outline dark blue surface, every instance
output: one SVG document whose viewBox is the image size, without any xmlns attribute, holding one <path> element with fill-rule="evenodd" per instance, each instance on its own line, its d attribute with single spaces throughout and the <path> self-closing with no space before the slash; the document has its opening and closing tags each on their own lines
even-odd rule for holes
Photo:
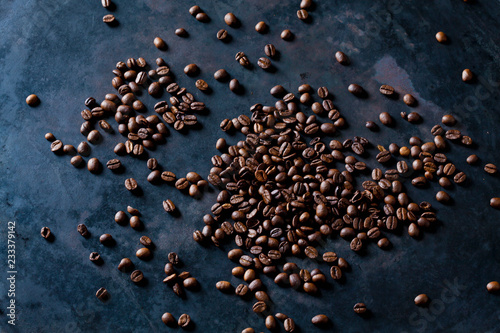
<svg viewBox="0 0 500 333">
<path fill-rule="evenodd" d="M 219 293 L 214 286 L 219 279 L 240 283 L 229 274 L 233 265 L 220 249 L 201 247 L 192 240 L 192 231 L 203 226 L 202 217 L 214 202 L 216 192 L 206 192 L 201 200 L 195 200 L 166 185 L 154 186 L 146 182 L 148 171 L 144 161 L 123 157 L 126 172 L 117 176 L 108 170 L 97 176 L 70 166 L 68 156 L 54 156 L 43 134 L 50 132 L 67 144 L 76 145 L 85 138 L 79 133 L 83 103 L 89 95 L 101 100 L 107 92 L 115 92 L 110 83 L 115 62 L 132 57 L 143 57 L 152 65 L 157 56 L 163 56 L 181 84 L 208 105 L 210 113 L 199 117 L 203 128 L 185 135 L 173 132 L 167 143 L 152 153 L 164 168 L 180 175 L 193 170 L 207 177 L 217 138 L 222 136 L 234 144 L 238 139 L 224 135 L 218 128 L 220 121 L 246 112 L 253 103 L 275 103 L 267 91 L 277 83 L 294 92 L 301 83 L 328 87 L 349 125 L 336 139 L 364 135 L 375 144 L 404 143 L 412 134 L 430 140 L 429 130 L 444 114 L 453 113 L 459 122 L 456 128 L 471 136 L 478 145 L 473 149 L 452 145 L 448 157 L 469 176 L 469 185 L 451 190 L 455 205 L 448 207 L 435 203 L 436 182 L 427 190 L 408 189 L 415 201 L 428 200 L 436 206 L 442 225 L 416 242 L 406 234 L 389 236 L 394 248 L 383 252 L 371 243 L 364 258 L 354 254 L 343 240 L 331 239 L 323 246 L 346 258 L 353 265 L 343 285 L 329 279 L 329 287 L 316 297 L 278 287 L 263 277 L 273 301 L 272 312 L 283 312 L 295 319 L 302 332 L 321 332 L 310 323 L 311 317 L 321 312 L 331 317 L 334 332 L 498 331 L 500 297 L 486 293 L 486 282 L 500 279 L 499 213 L 487 205 L 491 196 L 500 196 L 499 177 L 486 175 L 481 167 L 487 162 L 500 163 L 498 149 L 500 66 L 500 2 L 491 0 L 469 4 L 456 0 L 426 2 L 416 1 L 317 1 L 310 24 L 297 20 L 298 1 L 197 1 L 212 21 L 202 25 L 187 12 L 193 1 L 116 1 L 117 28 L 102 24 L 102 16 L 108 13 L 97 1 L 14 0 L 0 2 L 0 113 L 0 227 L 1 235 L 0 332 L 146 332 L 169 331 L 160 320 L 163 312 L 191 314 L 197 332 L 238 332 L 249 326 L 265 331 L 263 319 L 251 311 L 252 302 Z M 163 267 L 170 251 L 178 252 L 185 266 L 202 283 L 200 292 L 188 292 L 186 301 L 177 297 L 162 283 Z M 18 320 L 14 329 L 7 322 L 6 247 L 7 221 L 16 221 L 16 299 Z M 390 100 L 377 93 L 381 84 L 391 84 L 400 92 L 411 92 L 418 100 L 424 122 L 416 127 L 400 119 L 399 112 L 411 110 L 400 100 Z M 254 65 L 268 42 L 275 44 L 281 55 L 273 74 L 256 67 L 246 70 L 234 61 L 234 54 L 243 50 Z M 128 204 L 141 210 L 146 229 L 141 232 L 117 225 L 113 219 L 116 210 L 124 210 Z M 130 257 L 150 282 L 144 287 L 135 286 L 116 267 L 121 257 Z M 233 95 L 226 85 L 213 80 L 213 71 L 223 67 L 246 87 L 243 96 Z M 151 236 L 157 247 L 151 262 L 140 262 L 134 255 L 141 234 Z M 92 155 L 104 162 L 114 157 L 112 149 L 122 136 L 105 134 L 103 143 L 92 147 Z M 389 111 L 397 121 L 396 127 L 366 133 L 365 120 L 376 120 L 381 111 Z M 134 197 L 122 185 L 127 177 L 135 177 L 144 190 L 143 197 Z M 361 84 L 369 93 L 369 99 L 357 99 L 346 91 L 352 82 Z M 178 219 L 164 213 L 161 202 L 170 197 L 182 213 Z M 433 301 L 428 309 L 418 309 L 412 302 L 418 293 L 426 293 Z M 243 23 L 239 29 L 228 28 L 222 20 L 226 12 L 233 12 Z M 118 243 L 113 249 L 100 246 L 97 236 L 106 232 L 112 234 Z M 361 318 L 351 311 L 355 302 L 365 302 L 371 311 L 369 318 Z M 197 91 L 193 84 L 197 78 L 204 78 L 214 90 L 209 96 Z M 187 78 L 181 71 L 188 63 L 197 63 L 202 71 L 196 78 Z M 461 82 L 462 69 L 469 68 L 480 77 L 472 85 Z M 352 59 L 349 67 L 340 66 L 333 57 L 336 50 L 342 50 Z M 109 290 L 112 299 L 104 304 L 97 300 L 94 291 L 103 286 Z M 39 237 L 40 227 L 48 225 L 56 236 L 52 244 Z M 102 266 L 94 266 L 87 258 L 91 251 L 99 251 L 105 260 Z M 37 93 L 42 105 L 30 109 L 23 100 L 31 93 Z M 93 235 L 87 241 L 75 231 L 78 223 L 85 223 Z M 269 34 L 259 35 L 252 27 L 262 19 L 270 25 Z M 233 40 L 225 44 L 215 38 L 217 30 L 227 28 Z M 151 44 L 156 35 L 162 37 L 170 47 L 163 53 Z M 469 167 L 464 160 L 471 152 L 481 156 L 480 166 Z M 303 267 L 329 270 L 325 264 L 292 259 Z M 450 37 L 450 45 L 437 44 L 434 34 L 442 30 Z M 287 27 L 296 35 L 292 42 L 282 41 L 278 34 Z M 182 26 L 190 33 L 189 38 L 178 38 L 173 31 Z M 152 112 L 153 99 L 143 95 L 142 99 Z"/>
</svg>

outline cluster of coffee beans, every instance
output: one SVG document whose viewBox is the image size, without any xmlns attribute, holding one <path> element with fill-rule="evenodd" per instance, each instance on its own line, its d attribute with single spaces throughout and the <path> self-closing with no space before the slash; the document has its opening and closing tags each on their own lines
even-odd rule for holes
<svg viewBox="0 0 500 333">
<path fill-rule="evenodd" d="M 172 252 L 168 254 L 168 258 L 169 262 L 164 266 L 164 271 L 167 277 L 163 279 L 164 283 L 171 287 L 174 293 L 181 298 L 184 297 L 184 289 L 193 291 L 198 290 L 199 284 L 196 278 L 191 276 L 191 275 L 188 271 L 184 271 L 178 274 L 173 266 L 180 266 L 180 261 L 179 257 L 176 253 Z"/>
</svg>

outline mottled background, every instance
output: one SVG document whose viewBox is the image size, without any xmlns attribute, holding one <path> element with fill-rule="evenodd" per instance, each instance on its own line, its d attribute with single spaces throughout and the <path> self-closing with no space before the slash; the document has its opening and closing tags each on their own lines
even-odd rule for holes
<svg viewBox="0 0 500 333">
<path fill-rule="evenodd" d="M 500 196 L 499 177 L 486 175 L 481 168 L 486 161 L 499 164 L 498 143 L 500 68 L 500 1 L 479 0 L 470 5 L 458 0 L 426 1 L 317 1 L 308 24 L 296 18 L 299 1 L 197 1 L 212 20 L 208 24 L 197 22 L 187 11 L 194 2 L 116 0 L 117 28 L 102 24 L 102 16 L 108 13 L 98 1 L 36 0 L 0 1 L 0 120 L 0 254 L 0 332 L 146 332 L 169 331 L 160 320 L 162 312 L 191 314 L 197 332 L 238 332 L 249 326 L 264 331 L 263 319 L 251 311 L 251 302 L 219 293 L 214 286 L 219 279 L 240 283 L 229 275 L 232 264 L 221 249 L 201 247 L 192 240 L 192 231 L 202 226 L 201 216 L 208 212 L 216 192 L 206 193 L 200 201 L 191 198 L 166 185 L 154 186 L 146 182 L 146 162 L 124 156 L 125 173 L 116 175 L 108 170 L 97 176 L 69 164 L 70 157 L 53 155 L 43 134 L 50 131 L 65 143 L 76 145 L 85 138 L 79 133 L 83 103 L 89 95 L 101 100 L 111 88 L 112 70 L 117 61 L 142 56 L 151 63 L 159 56 L 164 57 L 180 83 L 210 108 L 208 114 L 199 117 L 203 128 L 186 134 L 172 133 L 166 145 L 151 153 L 164 168 L 181 175 L 194 170 L 206 177 L 217 137 L 227 136 L 217 128 L 222 119 L 246 113 L 253 103 L 275 103 L 268 91 L 274 84 L 281 84 L 293 92 L 302 83 L 327 86 L 334 96 L 334 102 L 350 125 L 335 137 L 341 139 L 363 134 L 375 144 L 404 143 L 412 134 L 430 140 L 429 129 L 449 112 L 459 120 L 456 128 L 471 136 L 477 144 L 473 149 L 451 144 L 449 158 L 468 175 L 468 184 L 449 190 L 455 201 L 451 207 L 435 203 L 436 182 L 427 190 L 408 189 L 414 200 L 430 200 L 439 211 L 440 227 L 416 241 L 403 232 L 389 237 L 395 247 L 385 252 L 370 243 L 366 256 L 355 255 L 344 240 L 330 239 L 323 247 L 347 258 L 353 267 L 344 284 L 332 282 L 316 297 L 276 286 L 267 278 L 263 278 L 273 299 L 272 312 L 283 312 L 294 318 L 302 332 L 321 332 L 310 323 L 310 317 L 321 312 L 331 317 L 333 331 L 351 332 L 498 331 L 500 297 L 486 293 L 486 282 L 500 279 L 499 213 L 488 206 L 490 196 Z M 161 282 L 169 251 L 179 252 L 185 266 L 201 283 L 200 292 L 188 292 L 186 301 L 178 298 Z M 6 237 L 7 221 L 17 221 L 17 324 L 14 330 L 7 324 Z M 416 95 L 424 122 L 416 127 L 398 118 L 400 111 L 411 111 L 401 100 L 389 100 L 377 92 L 380 84 L 391 84 L 400 92 Z M 268 42 L 274 44 L 281 54 L 273 74 L 256 67 L 246 70 L 234 61 L 235 52 L 244 51 L 254 65 Z M 131 205 L 141 210 L 146 228 L 141 233 L 113 222 L 114 213 Z M 115 268 L 121 257 L 130 257 L 150 282 L 142 288 L 135 285 Z M 223 67 L 246 87 L 243 96 L 233 95 L 226 85 L 213 80 L 213 71 Z M 397 126 L 372 133 L 363 128 L 366 120 L 376 120 L 380 111 L 389 111 L 397 120 Z M 134 257 L 142 234 L 149 235 L 158 246 L 151 262 L 141 262 Z M 123 138 L 118 134 L 104 136 L 104 143 L 92 147 L 92 155 L 104 162 L 113 157 L 112 147 Z M 145 193 L 137 198 L 126 191 L 122 182 L 129 177 L 137 178 Z M 347 92 L 348 83 L 361 83 L 369 93 L 368 99 L 358 99 Z M 163 211 L 161 201 L 171 197 L 182 214 L 176 219 Z M 428 309 L 418 309 L 412 299 L 419 293 L 427 293 L 433 301 Z M 226 12 L 232 12 L 243 21 L 239 29 L 228 28 L 222 20 Z M 353 303 L 363 301 L 372 312 L 366 319 L 352 313 Z M 202 71 L 197 78 L 188 78 L 181 71 L 187 63 L 197 63 Z M 99 244 L 98 234 L 111 232 L 118 244 L 108 249 Z M 352 65 L 343 68 L 333 59 L 336 50 L 343 50 L 351 58 Z M 479 77 L 472 85 L 461 82 L 461 71 L 468 67 Z M 196 90 L 193 83 L 199 78 L 205 79 L 214 90 L 206 95 Z M 108 288 L 112 298 L 105 305 L 96 299 L 95 292 L 101 286 Z M 85 222 L 94 236 L 88 241 L 75 232 L 77 224 Z M 41 226 L 49 226 L 57 238 L 50 244 L 39 236 Z M 106 263 L 99 267 L 87 260 L 90 251 L 100 251 Z M 34 92 L 43 100 L 39 107 L 29 108 L 23 99 Z M 161 36 L 170 46 L 165 53 L 153 48 L 153 37 Z M 303 268 L 329 270 L 325 264 L 295 259 Z M 481 156 L 481 166 L 469 167 L 464 160 L 471 152 Z M 268 35 L 254 32 L 254 25 L 262 19 L 271 26 Z M 226 28 L 233 39 L 224 44 L 214 37 L 220 28 Z M 433 35 L 442 29 L 450 37 L 450 45 L 438 44 Z M 292 42 L 281 41 L 279 34 L 287 27 L 296 35 Z M 189 30 L 189 38 L 179 38 L 173 34 L 178 26 Z M 147 96 L 141 97 L 151 111 L 155 101 Z M 238 138 L 226 137 L 233 144 Z"/>
</svg>

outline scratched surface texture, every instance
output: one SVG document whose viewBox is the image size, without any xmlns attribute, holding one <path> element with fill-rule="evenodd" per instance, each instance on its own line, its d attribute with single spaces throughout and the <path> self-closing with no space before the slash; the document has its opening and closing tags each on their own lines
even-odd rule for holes
<svg viewBox="0 0 500 333">
<path fill-rule="evenodd" d="M 207 177 L 217 138 L 223 136 L 233 145 L 241 137 L 222 134 L 218 127 L 221 120 L 249 112 L 249 106 L 258 102 L 268 105 L 275 102 L 268 90 L 277 83 L 294 92 L 300 83 L 329 87 L 337 107 L 350 125 L 334 137 L 340 140 L 363 134 L 375 145 L 396 142 L 402 147 L 413 134 L 431 140 L 429 130 L 444 114 L 453 113 L 458 121 L 456 128 L 471 136 L 476 144 L 472 149 L 452 144 L 448 151 L 449 158 L 468 175 L 468 182 L 449 191 L 455 202 L 448 207 L 435 202 L 434 195 L 439 187 L 434 181 L 427 190 L 407 189 L 414 201 L 428 200 L 436 207 L 441 222 L 435 230 L 414 241 L 404 232 L 388 235 L 394 247 L 385 252 L 370 243 L 364 256 L 355 255 L 344 241 L 335 237 L 323 243 L 319 251 L 333 250 L 352 264 L 343 284 L 330 281 L 317 297 L 275 286 L 270 279 L 262 277 L 272 299 L 271 310 L 287 314 L 296 320 L 301 332 L 322 332 L 310 323 L 312 316 L 323 312 L 331 318 L 330 332 L 498 332 L 500 297 L 486 293 L 486 282 L 500 279 L 499 213 L 488 206 L 490 196 L 500 196 L 500 178 L 483 173 L 482 166 L 487 162 L 500 163 L 498 125 L 500 121 L 499 97 L 500 77 L 500 2 L 492 0 L 467 4 L 459 0 L 429 1 L 317 1 L 308 23 L 297 20 L 298 1 L 201 0 L 197 2 L 212 20 L 203 25 L 187 13 L 193 1 L 117 0 L 114 13 L 120 24 L 113 28 L 102 23 L 102 16 L 109 13 L 96 1 L 40 0 L 0 1 L 0 120 L 0 258 L 0 332 L 143 332 L 180 331 L 165 327 L 160 319 L 163 312 L 191 314 L 195 332 L 238 332 L 249 326 L 265 332 L 263 318 L 251 312 L 253 302 L 220 293 L 214 287 L 218 280 L 240 281 L 229 275 L 234 264 L 226 259 L 226 252 L 212 247 L 204 248 L 192 241 L 192 231 L 202 227 L 202 218 L 215 200 L 216 192 L 207 192 L 197 201 L 166 185 L 154 186 L 146 182 L 146 162 L 124 156 L 125 173 L 114 174 L 108 170 L 97 176 L 69 165 L 69 157 L 52 155 L 43 134 L 50 131 L 65 143 L 76 145 L 85 138 L 79 133 L 83 103 L 89 95 L 101 100 L 111 88 L 112 70 L 117 61 L 142 56 L 151 64 L 157 56 L 164 57 L 179 82 L 208 106 L 209 111 L 199 117 L 202 127 L 186 134 L 173 132 L 167 139 L 167 144 L 150 153 L 166 169 L 180 175 L 192 170 Z M 186 269 L 201 282 L 201 289 L 180 300 L 162 283 L 163 267 L 171 250 L 179 254 Z M 17 325 L 7 326 L 6 239 L 7 221 L 16 221 L 17 277 L 16 285 Z M 399 118 L 400 111 L 412 111 L 400 99 L 391 101 L 378 93 L 380 84 L 391 84 L 401 93 L 412 93 L 420 102 L 416 109 L 425 118 L 421 125 L 412 125 Z M 146 229 L 140 232 L 116 225 L 112 216 L 129 205 L 140 209 Z M 146 286 L 137 286 L 115 268 L 122 257 L 130 257 L 148 279 Z M 103 143 L 92 147 L 92 155 L 104 162 L 114 157 L 112 147 L 124 139 L 118 134 L 105 134 Z M 272 74 L 254 66 L 268 43 L 274 43 L 280 54 Z M 245 87 L 241 96 L 231 94 L 227 85 L 213 80 L 213 72 L 223 67 Z M 142 234 L 150 236 L 157 246 L 152 260 L 144 263 L 133 256 Z M 366 132 L 364 122 L 377 119 L 379 112 L 388 111 L 397 120 L 394 128 L 381 128 L 379 133 Z M 135 197 L 122 186 L 127 177 L 136 177 L 145 194 Z M 346 91 L 349 83 L 359 83 L 370 93 L 367 99 L 357 99 Z M 161 202 L 170 197 L 182 213 L 177 218 L 164 213 Z M 237 51 L 245 51 L 254 67 L 246 70 L 233 60 Z M 226 12 L 232 12 L 242 21 L 239 29 L 228 28 L 222 20 Z M 432 300 L 429 308 L 419 309 L 412 302 L 418 293 L 426 293 Z M 202 72 L 195 78 L 185 77 L 181 68 L 190 63 L 198 64 Z M 368 317 L 358 317 L 351 309 L 355 302 L 365 302 L 370 310 Z M 320 262 L 292 259 L 308 270 L 318 267 L 327 274 L 328 266 Z M 333 57 L 336 50 L 342 50 L 351 58 L 351 66 L 340 66 Z M 197 91 L 193 84 L 198 77 L 207 81 L 213 90 L 209 95 Z M 110 249 L 99 244 L 98 235 L 108 232 L 118 243 Z M 42 102 L 37 108 L 29 108 L 23 100 L 29 93 L 37 93 Z M 469 85 L 461 81 L 461 71 L 469 67 L 479 78 Z M 49 225 L 56 237 L 50 244 L 39 236 L 40 227 Z M 94 295 L 99 287 L 107 287 L 112 299 L 102 304 Z M 88 259 L 90 251 L 99 251 L 105 260 L 102 266 L 93 265 Z M 93 235 L 87 241 L 75 231 L 78 223 L 85 223 Z M 152 46 L 153 37 L 160 36 L 168 43 L 168 50 L 161 52 Z M 217 30 L 225 27 L 233 38 L 224 44 L 215 38 Z M 271 26 L 267 35 L 254 32 L 254 25 L 262 19 Z M 481 166 L 469 167 L 464 159 L 473 152 L 481 157 Z M 435 42 L 436 31 L 446 31 L 451 43 L 444 45 Z M 289 43 L 280 39 L 280 33 L 285 27 L 292 30 L 296 38 Z M 182 26 L 189 32 L 189 38 L 178 38 L 173 31 Z M 142 95 L 151 114 L 155 99 Z"/>
</svg>

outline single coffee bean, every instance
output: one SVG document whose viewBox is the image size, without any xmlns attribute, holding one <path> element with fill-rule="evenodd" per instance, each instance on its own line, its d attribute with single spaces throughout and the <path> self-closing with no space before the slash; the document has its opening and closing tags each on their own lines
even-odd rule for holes
<svg viewBox="0 0 500 333">
<path fill-rule="evenodd" d="M 389 240 L 388 239 L 384 237 L 384 238 L 379 239 L 378 243 L 377 241 L 377 246 L 382 249 L 384 249 L 389 248 L 391 244 Z"/>
<path fill-rule="evenodd" d="M 419 306 L 423 306 L 427 305 L 429 301 L 429 297 L 425 294 L 419 294 L 419 295 L 415 297 L 414 301 L 415 305 Z"/>
<path fill-rule="evenodd" d="M 183 28 L 179 28 L 175 30 L 175 34 L 180 37 L 187 37 L 188 35 L 187 31 Z"/>
<path fill-rule="evenodd" d="M 122 272 L 126 272 L 130 271 L 133 267 L 134 266 L 132 262 L 129 258 L 122 258 L 118 266 L 118 270 L 119 270 Z"/>
<path fill-rule="evenodd" d="M 180 261 L 178 254 L 174 252 L 170 252 L 168 255 L 168 261 L 174 265 L 178 265 Z"/>
<path fill-rule="evenodd" d="M 102 138 L 100 132 L 96 130 L 91 130 L 87 137 L 87 139 L 88 141 L 93 144 L 96 144 L 100 142 Z"/>
<path fill-rule="evenodd" d="M 286 332 L 295 332 L 296 328 L 296 326 L 294 320 L 291 318 L 286 318 L 284 321 L 284 328 Z"/>
<path fill-rule="evenodd" d="M 217 39 L 222 40 L 226 40 L 228 36 L 228 32 L 224 29 L 220 29 L 217 33 L 216 35 Z"/>
<path fill-rule="evenodd" d="M 50 228 L 46 227 L 42 227 L 41 230 L 41 236 L 45 239 L 50 239 L 52 238 L 52 234 Z"/>
<path fill-rule="evenodd" d="M 364 95 L 365 94 L 364 90 L 360 85 L 356 84 L 350 84 L 348 88 L 348 91 L 354 95 L 360 97 Z"/>
<path fill-rule="evenodd" d="M 489 174 L 496 174 L 497 172 L 497 166 L 491 163 L 489 163 L 484 166 L 484 171 L 485 171 Z"/>
<path fill-rule="evenodd" d="M 469 82 L 473 80 L 474 76 L 471 70 L 469 69 L 464 69 L 462 73 L 462 80 L 465 82 Z"/>
<path fill-rule="evenodd" d="M 367 310 L 366 305 L 363 303 L 356 303 L 353 308 L 354 312 L 358 314 L 364 314 Z"/>
<path fill-rule="evenodd" d="M 379 89 L 380 92 L 384 95 L 389 96 L 393 96 L 395 91 L 395 90 L 392 86 L 388 85 L 382 85 Z"/>
<path fill-rule="evenodd" d="M 162 315 L 162 319 L 161 317 L 163 323 L 168 326 L 173 327 L 177 325 L 177 321 L 171 313 L 170 313 L 167 312 Z"/>
<path fill-rule="evenodd" d="M 324 326 L 329 323 L 329 319 L 326 315 L 322 314 L 321 314 L 314 316 L 311 320 L 312 324 L 319 326 Z"/>
<path fill-rule="evenodd" d="M 147 165 L 148 169 L 153 170 L 159 169 L 158 168 L 158 161 L 154 158 L 150 158 L 149 160 L 148 158 Z"/>
<path fill-rule="evenodd" d="M 230 282 L 226 281 L 220 281 L 216 283 L 216 288 L 220 291 L 226 293 L 232 291 L 232 287 Z"/>
<path fill-rule="evenodd" d="M 111 235 L 106 233 L 107 234 L 102 234 L 99 239 L 100 243 L 104 245 L 105 246 L 110 246 L 114 244 L 114 240 L 112 236 Z"/>
<path fill-rule="evenodd" d="M 151 257 L 151 252 L 148 248 L 144 247 L 145 248 L 141 248 L 135 252 L 137 257 L 138 258 L 142 260 L 149 260 Z"/>
<path fill-rule="evenodd" d="M 415 98 L 410 94 L 405 94 L 403 98 L 404 103 L 409 106 L 415 106 L 417 102 Z"/>
<path fill-rule="evenodd" d="M 135 283 L 139 283 L 143 280 L 144 276 L 141 270 L 135 270 L 131 273 L 130 277 L 131 281 Z"/>
<path fill-rule="evenodd" d="M 201 12 L 201 13 L 196 14 L 195 18 L 200 22 L 206 23 L 207 22 L 210 20 L 209 16 L 205 13 Z"/>
<path fill-rule="evenodd" d="M 109 298 L 109 294 L 107 290 L 103 287 L 99 289 L 98 289 L 96 293 L 96 296 L 99 300 L 104 302 L 105 301 Z"/>
<path fill-rule="evenodd" d="M 159 49 L 160 50 L 165 50 L 167 48 L 167 44 L 166 43 L 163 39 L 159 37 L 155 37 L 154 39 L 154 43 L 155 47 Z"/>
<path fill-rule="evenodd" d="M 443 191 L 438 191 L 436 195 L 436 200 L 442 203 L 446 204 L 450 202 L 451 201 L 451 197 L 447 193 Z"/>
<path fill-rule="evenodd" d="M 276 49 L 274 45 L 272 44 L 266 44 L 264 48 L 264 52 L 268 57 L 273 58 L 276 56 Z"/>
<path fill-rule="evenodd" d="M 444 134 L 444 132 L 443 128 L 439 125 L 434 125 L 436 126 L 433 126 L 431 130 L 431 134 L 435 136 L 440 136 Z"/>
<path fill-rule="evenodd" d="M 117 170 L 121 168 L 121 163 L 119 159 L 110 159 L 106 164 L 107 168 L 111 170 Z"/>
<path fill-rule="evenodd" d="M 125 180 L 125 188 L 129 191 L 134 191 L 138 188 L 138 184 L 136 180 L 133 178 L 129 178 Z"/>
<path fill-rule="evenodd" d="M 458 172 L 454 177 L 454 182 L 458 184 L 461 184 L 465 182 L 466 178 L 467 178 L 465 173 L 463 172 Z"/>
<path fill-rule="evenodd" d="M 197 14 L 202 13 L 202 11 L 200 7 L 196 5 L 191 7 L 190 6 L 189 12 L 192 16 L 196 16 Z"/>
<path fill-rule="evenodd" d="M 238 93 L 240 90 L 240 84 L 238 80 L 236 79 L 232 79 L 229 84 L 229 89 L 233 92 Z"/>
<path fill-rule="evenodd" d="M 293 38 L 293 33 L 288 29 L 284 29 L 286 30 L 283 30 L 281 34 L 281 38 L 286 41 L 291 41 Z"/>
<path fill-rule="evenodd" d="M 301 9 L 297 11 L 297 17 L 301 20 L 306 20 L 308 17 L 309 16 L 307 10 L 303 9 Z"/>
<path fill-rule="evenodd" d="M 166 182 L 174 182 L 176 179 L 176 177 L 174 173 L 169 171 L 164 171 L 163 173 L 162 171 L 161 178 Z"/>
<path fill-rule="evenodd" d="M 332 278 L 335 280 L 340 280 L 342 277 L 342 271 L 340 267 L 338 266 L 332 266 L 330 269 L 330 273 Z"/>
<path fill-rule="evenodd" d="M 178 326 L 182 327 L 183 328 L 189 327 L 191 323 L 191 319 L 189 315 L 185 314 L 183 314 L 179 317 L 178 322 Z"/>
<path fill-rule="evenodd" d="M 111 24 L 115 22 L 116 20 L 115 16 L 111 14 L 106 14 L 108 15 L 103 16 L 103 22 L 109 24 Z"/>
<path fill-rule="evenodd" d="M 262 34 L 266 32 L 268 28 L 266 23 L 263 21 L 261 21 L 256 24 L 255 29 L 257 32 Z"/>
<path fill-rule="evenodd" d="M 178 190 L 184 190 L 188 188 L 189 187 L 189 183 L 187 179 L 185 178 L 181 178 L 176 181 L 175 186 Z"/>
<path fill-rule="evenodd" d="M 348 65 L 350 61 L 346 54 L 341 51 L 337 51 L 335 54 L 336 61 L 341 64 L 344 65 Z"/>
<path fill-rule="evenodd" d="M 234 27 L 236 27 L 239 23 L 238 19 L 236 17 L 233 13 L 227 13 L 224 18 L 225 23 L 229 26 Z"/>
<path fill-rule="evenodd" d="M 100 263 L 102 259 L 99 253 L 95 252 L 91 252 L 89 256 L 89 260 L 92 262 L 96 263 L 96 264 Z"/>
<path fill-rule="evenodd" d="M 378 126 L 375 122 L 371 121 L 367 121 L 365 126 L 369 129 L 369 130 L 374 131 L 378 130 Z"/>
<path fill-rule="evenodd" d="M 436 40 L 440 43 L 446 43 L 447 41 L 447 37 L 445 33 L 441 31 L 437 33 L 436 34 Z"/>
<path fill-rule="evenodd" d="M 87 166 L 88 170 L 92 173 L 95 174 L 99 173 L 101 170 L 101 165 L 100 161 L 96 158 L 92 158 L 88 160 Z"/>
<path fill-rule="evenodd" d="M 188 64 L 184 69 L 184 73 L 189 76 L 193 76 L 197 74 L 199 71 L 199 69 L 197 65 L 195 64 Z"/>
<path fill-rule="evenodd" d="M 30 94 L 26 99 L 26 103 L 31 107 L 37 106 L 40 102 L 40 101 L 37 95 L 33 94 Z"/>
<path fill-rule="evenodd" d="M 258 59 L 258 66 L 263 69 L 269 69 L 272 65 L 271 66 L 271 62 L 268 58 L 264 57 L 262 57 Z"/>
<path fill-rule="evenodd" d="M 376 155 L 376 160 L 380 163 L 384 163 L 388 162 L 391 158 L 391 153 L 389 151 L 385 150 L 383 151 L 382 151 Z"/>
<path fill-rule="evenodd" d="M 90 233 L 87 228 L 85 224 L 79 224 L 77 227 L 77 231 L 79 232 L 82 237 L 86 238 L 90 237 Z"/>
<path fill-rule="evenodd" d="M 275 331 L 278 326 L 277 322 L 274 316 L 270 315 L 268 315 L 265 320 L 265 325 L 267 329 L 271 331 Z"/>
<path fill-rule="evenodd" d="M 209 87 L 205 80 L 200 79 L 195 82 L 196 89 L 197 88 L 202 91 L 206 91 L 210 88 Z"/>
<path fill-rule="evenodd" d="M 71 158 L 70 162 L 74 167 L 78 168 L 82 166 L 83 166 L 84 162 L 83 158 L 79 155 L 76 155 Z"/>
<path fill-rule="evenodd" d="M 412 112 L 408 114 L 407 118 L 406 118 L 408 122 L 413 123 L 418 123 L 421 119 L 421 117 L 419 113 L 416 112 Z"/>
<path fill-rule="evenodd" d="M 488 283 L 486 287 L 488 292 L 493 293 L 498 293 L 500 290 L 500 283 L 497 281 L 492 281 Z"/>
<path fill-rule="evenodd" d="M 64 145 L 63 144 L 61 140 L 56 140 L 51 143 L 51 151 L 57 154 L 59 154 L 63 152 Z"/>
<path fill-rule="evenodd" d="M 121 225 L 123 225 L 130 221 L 127 215 L 124 211 L 118 211 L 115 215 L 115 222 Z"/>
<path fill-rule="evenodd" d="M 218 81 L 226 81 L 229 76 L 228 72 L 224 69 L 218 69 L 214 74 L 214 78 Z"/>
<path fill-rule="evenodd" d="M 327 88 L 323 86 L 324 87 L 319 87 L 317 91 L 319 97 L 323 99 L 327 98 L 329 94 L 329 92 Z"/>
<path fill-rule="evenodd" d="M 444 115 L 442 118 L 442 123 L 448 126 L 452 126 L 456 124 L 456 122 L 455 118 L 451 115 Z"/>
<path fill-rule="evenodd" d="M 379 119 L 382 124 L 386 126 L 392 126 L 394 123 L 394 121 L 390 114 L 387 112 L 383 112 L 379 114 Z"/>
<path fill-rule="evenodd" d="M 496 209 L 500 209 L 500 199 L 499 197 L 495 197 L 490 199 L 490 206 Z"/>
<path fill-rule="evenodd" d="M 169 213 L 173 213 L 176 209 L 176 208 L 173 202 L 169 199 L 163 201 L 163 207 L 165 211 Z"/>
</svg>

